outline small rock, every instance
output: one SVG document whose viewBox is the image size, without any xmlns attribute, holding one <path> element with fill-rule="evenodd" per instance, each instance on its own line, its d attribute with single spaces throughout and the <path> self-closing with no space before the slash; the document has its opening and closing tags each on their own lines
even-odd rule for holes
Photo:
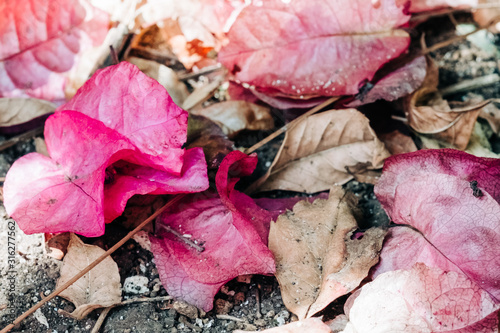
<svg viewBox="0 0 500 333">
<path fill-rule="evenodd" d="M 265 314 L 265 318 L 273 318 L 276 314 L 274 310 L 271 310 Z"/>
<path fill-rule="evenodd" d="M 266 326 L 266 320 L 262 319 L 256 319 L 254 322 L 255 325 L 259 327 L 262 327 Z"/>
<path fill-rule="evenodd" d="M 216 299 L 214 306 L 215 312 L 218 314 L 228 314 L 233 307 L 233 304 L 230 302 L 226 300 L 222 299 Z"/>
<path fill-rule="evenodd" d="M 144 294 L 149 292 L 149 288 L 147 286 L 149 281 L 147 277 L 143 276 L 133 276 L 125 279 L 123 289 L 125 293 L 134 294 Z"/>
<path fill-rule="evenodd" d="M 283 310 L 279 312 L 274 318 L 278 324 L 280 326 L 284 325 L 286 322 L 290 317 L 290 313 L 286 310 Z"/>
</svg>

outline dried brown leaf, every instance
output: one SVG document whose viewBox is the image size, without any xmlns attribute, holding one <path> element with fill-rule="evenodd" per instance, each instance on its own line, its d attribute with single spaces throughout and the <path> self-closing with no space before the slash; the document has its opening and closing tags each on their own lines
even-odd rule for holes
<svg viewBox="0 0 500 333">
<path fill-rule="evenodd" d="M 488 104 L 488 105 L 484 107 L 479 115 L 479 117 L 485 119 L 489 124 L 491 128 L 497 135 L 500 134 L 500 109 L 498 108 L 493 104 Z"/>
<path fill-rule="evenodd" d="M 121 302 L 121 292 L 120 277 L 117 265 L 113 259 L 109 256 L 65 290 L 60 295 L 75 305 L 76 309 L 69 315 L 78 320 L 85 318 L 90 312 L 97 308 L 108 307 Z M 71 234 L 70 243 L 61 268 L 60 277 L 57 282 L 56 289 L 63 285 L 96 259 L 102 255 L 105 251 L 97 246 L 84 244 L 76 234 Z"/>
<path fill-rule="evenodd" d="M 43 123 L 43 117 L 55 111 L 56 107 L 53 103 L 43 100 L 32 98 L 0 98 L 0 131 L 8 134 L 12 134 L 24 131 L 22 125 L 36 120 L 37 118 L 41 119 L 40 123 Z"/>
<path fill-rule="evenodd" d="M 206 108 L 202 109 L 192 110 L 190 114 L 200 115 L 208 118 L 220 125 L 225 134 L 233 138 L 240 130 L 269 130 L 274 128 L 274 122 L 269 108 L 245 101 L 224 101 L 226 102 L 216 103 Z"/>
<path fill-rule="evenodd" d="M 404 134 L 397 130 L 395 130 L 389 133 L 384 133 L 379 135 L 380 139 L 383 141 L 389 152 L 393 155 L 411 152 L 417 151 L 418 149 L 415 144 L 411 137 Z"/>
<path fill-rule="evenodd" d="M 46 243 L 47 255 L 61 261 L 67 252 L 68 247 L 70 239 L 70 233 L 68 232 L 57 234 L 50 234 L 48 233 L 44 234 Z"/>
<path fill-rule="evenodd" d="M 207 163 L 208 169 L 217 169 L 219 165 L 225 156 L 234 149 L 234 145 L 222 131 L 220 127 L 212 121 L 202 116 L 190 115 L 188 122 L 188 133 L 187 137 L 186 148 L 202 147 L 204 152 Z"/>
<path fill-rule="evenodd" d="M 328 200 L 318 199 L 311 204 L 307 200 L 299 202 L 295 205 L 293 210 L 279 216 L 277 223 L 272 223 L 269 238 L 269 246 L 275 257 L 277 269 L 276 275 L 281 288 L 283 300 L 287 308 L 294 313 L 301 319 L 310 317 L 325 307 L 337 298 L 355 289 L 367 275 L 370 268 L 378 262 L 378 255 L 382 246 L 385 231 L 378 228 L 372 228 L 363 233 L 363 237 L 353 237 L 358 226 L 352 212 L 355 201 L 352 197 L 345 194 L 341 187 L 332 187 Z"/>
<path fill-rule="evenodd" d="M 352 179 L 353 175 L 348 169 L 362 163 L 367 163 L 371 165 L 368 169 L 372 170 L 382 167 L 383 162 L 390 154 L 369 125 L 369 121 L 365 116 L 355 109 L 348 109 L 344 110 L 332 110 L 308 117 L 286 133 L 284 141 L 276 157 L 267 174 L 256 183 L 262 191 L 277 189 L 312 193 L 327 190 L 334 184 L 342 184 Z"/>
<path fill-rule="evenodd" d="M 427 75 L 422 85 L 417 91 L 405 98 L 404 105 L 408 120 L 409 126 L 418 133 L 431 135 L 437 139 L 451 144 L 458 149 L 465 149 L 468 143 L 477 118 L 482 108 L 490 102 L 482 102 L 460 108 L 452 109 L 446 100 L 445 101 L 437 90 L 438 78 L 438 69 L 431 59 L 428 59 Z"/>
</svg>

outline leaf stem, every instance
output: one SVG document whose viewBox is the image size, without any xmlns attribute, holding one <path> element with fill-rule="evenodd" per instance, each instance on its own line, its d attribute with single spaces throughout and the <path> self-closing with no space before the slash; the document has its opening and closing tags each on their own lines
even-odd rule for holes
<svg viewBox="0 0 500 333">
<path fill-rule="evenodd" d="M 176 196 L 163 206 L 157 210 L 149 217 L 140 224 L 117 243 L 98 258 L 77 274 L 63 285 L 56 289 L 56 290 L 29 309 L 0 331 L 0 333 L 4 333 L 8 332 L 23 320 L 49 301 L 58 295 L 100 263 L 119 248 L 145 226 L 153 220 L 169 207 L 176 203 L 184 197 L 184 193 Z"/>
</svg>

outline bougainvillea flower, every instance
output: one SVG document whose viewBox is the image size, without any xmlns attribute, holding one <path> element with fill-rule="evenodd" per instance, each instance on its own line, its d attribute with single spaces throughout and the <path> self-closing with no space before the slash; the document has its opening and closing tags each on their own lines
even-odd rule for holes
<svg viewBox="0 0 500 333">
<path fill-rule="evenodd" d="M 85 1 L 73 0 L 58 1 L 54 0 L 20 0 L 18 1 L 3 1 L 0 7 L 0 16 L 2 20 L 0 27 L 0 97 L 4 96 L 9 97 L 28 96 L 51 100 L 63 100 L 65 79 L 63 73 L 69 71 L 79 59 L 81 53 L 93 46 L 101 44 L 107 34 L 109 22 L 107 14 L 93 7 Z"/>
<path fill-rule="evenodd" d="M 4 201 L 7 212 L 19 223 L 21 229 L 27 233 L 72 231 L 89 237 L 103 235 L 105 222 L 110 222 L 122 213 L 129 198 L 135 194 L 167 194 L 199 192 L 208 188 L 208 182 L 205 159 L 201 148 L 195 148 L 185 151 L 180 147 L 186 141 L 187 121 L 187 112 L 176 106 L 164 88 L 127 62 L 98 71 L 81 89 L 68 105 L 72 110 L 58 111 L 46 120 L 45 137 L 51 159 L 36 153 L 26 155 L 14 163 L 7 175 L 4 188 Z M 95 109 L 93 113 L 81 96 L 93 96 L 89 103 Z"/>
<path fill-rule="evenodd" d="M 161 281 L 170 295 L 184 300 L 206 311 L 212 309 L 214 296 L 222 285 L 239 275 L 252 274 L 272 274 L 276 271 L 273 256 L 266 246 L 271 216 L 268 212 L 258 207 L 250 197 L 234 189 L 234 187 L 240 176 L 248 175 L 254 170 L 257 160 L 256 156 L 248 156 L 238 151 L 233 151 L 227 155 L 221 164 L 216 176 L 217 193 L 212 191 L 189 195 L 184 200 L 161 215 L 157 222 L 157 237 L 151 237 L 151 247 L 160 276 Z"/>
<path fill-rule="evenodd" d="M 499 190 L 500 160 L 476 157 L 460 151 L 447 149 L 422 151 L 394 156 L 386 160 L 382 176 L 375 188 L 375 192 L 392 220 L 398 224 L 409 225 L 413 228 L 402 226 L 392 229 L 384 245 L 380 258 L 380 263 L 374 271 L 374 275 L 397 269 L 409 269 L 417 262 L 421 262 L 430 267 L 438 267 L 444 270 L 464 273 L 472 282 L 490 294 L 496 303 L 500 303 L 500 219 Z"/>
</svg>

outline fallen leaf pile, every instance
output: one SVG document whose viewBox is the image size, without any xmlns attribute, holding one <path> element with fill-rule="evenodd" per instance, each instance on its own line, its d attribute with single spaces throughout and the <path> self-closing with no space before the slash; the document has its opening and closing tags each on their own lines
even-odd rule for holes
<svg viewBox="0 0 500 333">
<path fill-rule="evenodd" d="M 295 315 L 266 332 L 419 332 L 498 332 L 500 301 L 500 163 L 499 154 L 499 97 L 476 92 L 462 93 L 461 82 L 443 88 L 443 63 L 467 53 L 467 43 L 450 51 L 436 52 L 450 43 L 471 42 L 457 27 L 456 10 L 472 20 L 471 8 L 491 6 L 471 0 L 268 0 L 264 1 L 188 0 L 184 1 L 0 0 L 0 151 L 35 136 L 37 151 L 20 157 L 11 165 L 0 192 L 7 212 L 25 233 L 45 233 L 52 258 L 64 259 L 57 288 L 65 284 L 105 252 L 87 237 L 107 236 L 112 226 L 128 229 L 149 224 L 133 238 L 155 257 L 152 271 L 175 302 L 166 306 L 180 313 L 187 327 L 206 313 L 227 315 L 232 301 L 243 303 L 248 295 L 235 295 L 230 281 L 237 278 L 255 282 L 252 275 L 276 276 L 284 305 Z M 61 312 L 80 321 L 96 309 L 123 305 L 120 281 L 128 272 L 108 257 L 59 295 L 76 305 L 73 313 Z M 447 20 L 455 25 L 456 36 L 445 41 L 438 30 L 427 39 L 425 21 L 442 13 L 449 15 L 434 20 Z M 494 40 L 492 13 L 488 24 L 476 11 L 477 28 Z M 138 271 L 139 290 L 149 290 L 147 278 Z M 236 329 L 265 328 L 260 324 L 243 326 L 236 317 Z M 262 314 L 257 286 L 257 319 Z M 49 325 L 41 312 L 36 313 L 45 327 Z M 496 73 L 498 61 L 489 59 Z M 156 213 L 154 222 L 145 220 Z"/>
</svg>

